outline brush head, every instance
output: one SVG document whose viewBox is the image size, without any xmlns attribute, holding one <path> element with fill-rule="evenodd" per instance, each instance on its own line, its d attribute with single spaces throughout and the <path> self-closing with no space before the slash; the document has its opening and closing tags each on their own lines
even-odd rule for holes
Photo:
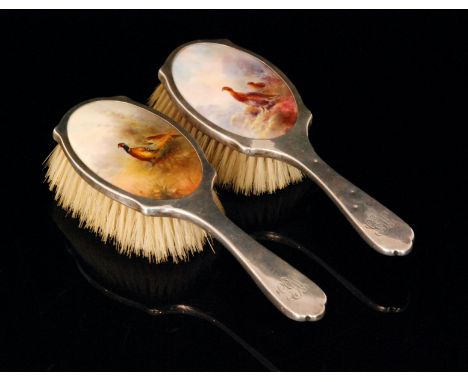
<svg viewBox="0 0 468 382">
<path fill-rule="evenodd" d="M 160 84 L 154 91 L 149 100 L 149 106 L 174 120 L 191 133 L 203 150 L 208 160 L 215 168 L 217 172 L 216 181 L 217 185 L 245 195 L 255 194 L 272 193 L 289 185 L 300 182 L 304 176 L 298 169 L 283 162 L 272 158 L 248 156 L 213 139 L 199 130 L 190 122 L 186 119 L 184 115 L 171 100 L 164 86 Z"/>
<path fill-rule="evenodd" d="M 168 217 L 157 217 L 147 216 L 108 197 L 91 186 L 81 177 L 69 162 L 61 147 L 57 145 L 46 161 L 47 170 L 46 179 L 49 184 L 49 189 L 54 192 L 57 204 L 71 214 L 71 216 L 79 219 L 81 227 L 88 229 L 100 236 L 103 242 L 112 242 L 120 253 L 130 256 L 140 256 L 145 258 L 150 262 L 159 263 L 169 261 L 176 262 L 187 261 L 191 255 L 202 251 L 206 243 L 210 243 L 211 239 L 205 231 L 196 225 L 185 220 Z M 216 196 L 215 201 L 222 210 L 221 204 Z"/>
</svg>

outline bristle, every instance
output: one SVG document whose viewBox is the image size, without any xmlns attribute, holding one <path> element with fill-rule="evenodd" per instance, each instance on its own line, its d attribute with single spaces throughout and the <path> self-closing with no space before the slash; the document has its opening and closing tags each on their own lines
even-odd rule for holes
<svg viewBox="0 0 468 382">
<path fill-rule="evenodd" d="M 196 128 L 187 120 L 170 99 L 166 90 L 161 83 L 155 90 L 148 101 L 150 106 L 171 118 L 180 124 L 191 133 L 201 146 L 208 160 L 215 168 L 218 174 L 216 183 L 221 187 L 233 189 L 237 193 L 241 193 L 246 195 L 255 194 L 270 193 L 302 180 L 303 174 L 297 169 L 283 162 L 270 158 L 248 156 L 216 141 Z"/>
<path fill-rule="evenodd" d="M 57 146 L 46 161 L 48 167 L 46 175 L 50 190 L 55 192 L 55 198 L 60 206 L 80 220 L 80 226 L 89 229 L 101 237 L 104 242 L 112 242 L 121 253 L 131 256 L 143 256 L 151 262 L 159 263 L 170 260 L 176 262 L 188 260 L 191 254 L 201 251 L 207 241 L 211 245 L 209 237 L 206 232 L 194 224 L 184 220 L 167 217 L 154 217 L 146 216 L 108 197 L 91 186 L 76 172 L 59 146 Z M 219 200 L 215 196 L 215 203 L 219 204 Z"/>
</svg>

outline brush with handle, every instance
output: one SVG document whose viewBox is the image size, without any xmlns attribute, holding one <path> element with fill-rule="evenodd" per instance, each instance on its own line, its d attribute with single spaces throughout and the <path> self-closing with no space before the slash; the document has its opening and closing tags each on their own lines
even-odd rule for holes
<svg viewBox="0 0 468 382">
<path fill-rule="evenodd" d="M 48 177 L 50 188 L 55 190 L 59 204 L 81 220 L 82 224 L 100 234 L 105 233 L 109 239 L 119 235 L 121 247 L 132 246 L 131 236 L 140 241 L 143 249 L 152 245 L 156 236 L 149 231 L 156 229 L 163 230 L 156 238 L 171 234 L 176 241 L 179 234 L 175 230 L 178 220 L 188 221 L 206 231 L 221 242 L 235 257 L 270 301 L 286 316 L 296 321 L 315 321 L 322 317 L 325 310 L 326 296 L 318 286 L 291 266 L 254 240 L 234 224 L 221 212 L 214 199 L 213 185 L 216 174 L 189 133 L 165 117 L 144 106 L 122 97 L 95 99 L 83 102 L 70 110 L 54 130 L 54 139 L 60 144 L 60 153 L 50 158 Z M 175 219 L 170 225 L 156 225 L 147 221 L 158 217 Z"/>
<path fill-rule="evenodd" d="M 402 219 L 336 172 L 319 157 L 309 142 L 308 130 L 313 115 L 304 105 L 295 87 L 280 70 L 263 58 L 226 40 L 196 41 L 185 44 L 173 51 L 159 71 L 159 76 L 168 98 L 159 93 L 160 104 L 155 106 L 164 110 L 170 102 L 180 114 L 181 125 L 192 128 L 191 132 L 199 141 L 216 168 L 231 168 L 236 157 L 230 156 L 231 152 L 240 152 L 254 164 L 255 158 L 269 158 L 286 163 L 304 173 L 323 189 L 365 241 L 377 251 L 385 255 L 404 255 L 410 252 L 414 237 L 413 230 Z M 247 165 L 244 179 L 253 179 L 254 168 Z M 258 172 L 266 178 L 271 179 L 268 167 Z"/>
</svg>

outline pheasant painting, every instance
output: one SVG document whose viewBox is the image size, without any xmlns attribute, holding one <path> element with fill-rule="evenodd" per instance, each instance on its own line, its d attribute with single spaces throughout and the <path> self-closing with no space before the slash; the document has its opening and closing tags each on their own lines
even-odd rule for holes
<svg viewBox="0 0 468 382">
<path fill-rule="evenodd" d="M 145 138 L 147 144 L 146 146 L 136 147 L 130 148 L 127 144 L 123 143 L 119 143 L 117 147 L 122 148 L 126 152 L 133 157 L 142 161 L 147 161 L 154 165 L 164 158 L 170 150 L 171 143 L 178 137 L 182 137 L 178 134 L 173 132 L 161 134 L 150 136 Z"/>
<path fill-rule="evenodd" d="M 202 116 L 220 128 L 244 137 L 256 139 L 272 139 L 285 134 L 295 125 L 298 113 L 296 100 L 286 81 L 262 61 L 248 53 L 227 45 L 215 43 L 191 44 L 178 52 L 172 63 L 172 72 L 176 86 L 184 100 Z"/>
<path fill-rule="evenodd" d="M 222 87 L 222 91 L 226 91 L 237 101 L 246 104 L 243 115 L 234 115 L 232 119 L 232 123 L 248 128 L 261 138 L 271 135 L 278 135 L 274 132 L 280 129 L 289 128 L 293 126 L 297 117 L 297 108 L 294 99 L 289 90 L 282 81 L 272 77 L 265 77 L 265 81 L 259 82 L 250 81 L 245 84 L 254 91 L 243 92 L 237 91 L 228 86 Z"/>
<path fill-rule="evenodd" d="M 230 87 L 224 86 L 221 91 L 228 91 L 234 99 L 247 105 L 263 109 L 270 109 L 275 104 L 275 100 L 278 96 L 274 94 L 268 94 L 261 92 L 249 92 L 245 93 L 237 92 Z M 255 84 L 250 82 L 249 84 Z M 257 84 L 254 85 L 258 86 Z"/>
<path fill-rule="evenodd" d="M 122 170 L 113 179 L 126 187 L 125 188 L 138 195 L 147 196 L 158 199 L 169 199 L 182 197 L 190 194 L 197 188 L 202 176 L 200 161 L 190 142 L 179 133 L 170 131 L 157 134 L 153 132 L 143 131 L 139 132 L 138 129 L 127 130 L 127 138 L 136 144 L 132 147 L 126 143 L 120 142 L 117 146 L 125 151 L 128 155 L 121 155 Z"/>
</svg>

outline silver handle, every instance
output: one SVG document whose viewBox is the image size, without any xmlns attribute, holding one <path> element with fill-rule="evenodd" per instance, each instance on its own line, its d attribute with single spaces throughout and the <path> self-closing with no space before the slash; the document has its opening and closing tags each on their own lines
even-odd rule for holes
<svg viewBox="0 0 468 382">
<path fill-rule="evenodd" d="M 214 203 L 212 207 L 197 211 L 198 223 L 222 243 L 235 257 L 252 278 L 257 285 L 269 300 L 286 316 L 297 321 L 317 321 L 325 314 L 326 294 L 313 282 L 286 262 L 258 243 L 238 227 L 217 209 Z"/>
<path fill-rule="evenodd" d="M 410 252 L 414 238 L 414 233 L 410 226 L 388 209 L 340 175 L 322 160 L 310 145 L 307 139 L 300 143 L 296 141 L 296 146 L 290 146 L 288 152 L 282 159 L 300 169 L 319 185 L 339 208 L 365 241 L 377 251 L 385 255 L 404 255 Z"/>
</svg>

